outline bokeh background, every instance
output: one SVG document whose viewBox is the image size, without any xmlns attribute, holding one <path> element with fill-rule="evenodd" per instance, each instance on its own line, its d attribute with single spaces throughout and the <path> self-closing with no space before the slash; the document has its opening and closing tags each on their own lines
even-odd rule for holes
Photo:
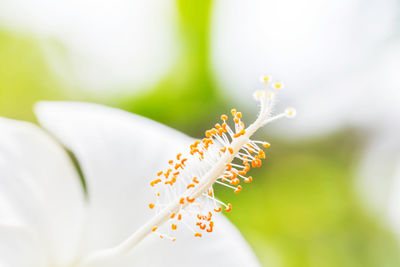
<svg viewBox="0 0 400 267">
<path fill-rule="evenodd" d="M 253 91 L 262 87 L 257 78 L 265 73 L 285 82 L 277 108 L 278 112 L 288 106 L 295 106 L 299 114 L 295 120 L 282 120 L 258 133 L 258 138 L 272 143 L 264 167 L 251 174 L 257 179 L 237 196 L 226 190 L 218 189 L 217 196 L 233 203 L 234 211 L 227 216 L 240 230 L 253 248 L 263 265 L 272 267 L 371 266 L 400 266 L 400 7 L 399 0 L 250 0 L 205 0 L 201 1 L 171 0 L 140 1 L 136 0 L 79 0 L 0 0 L 0 116 L 35 121 L 31 106 L 38 100 L 66 100 L 89 101 L 117 107 L 157 120 L 194 137 L 199 137 L 224 113 L 235 107 L 244 113 L 245 121 L 249 122 L 256 116 L 257 108 L 251 97 Z"/>
</svg>

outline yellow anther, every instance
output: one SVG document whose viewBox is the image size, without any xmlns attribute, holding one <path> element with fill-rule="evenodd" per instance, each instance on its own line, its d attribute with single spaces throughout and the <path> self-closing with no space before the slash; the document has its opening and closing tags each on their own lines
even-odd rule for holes
<svg viewBox="0 0 400 267">
<path fill-rule="evenodd" d="M 287 108 L 285 111 L 286 117 L 291 118 L 295 117 L 296 116 L 296 112 L 295 109 L 291 108 Z"/>
<path fill-rule="evenodd" d="M 253 96 L 255 100 L 259 100 L 264 97 L 265 92 L 262 90 L 256 90 L 258 91 L 254 92 Z"/>
<path fill-rule="evenodd" d="M 267 84 L 268 82 L 271 78 L 270 76 L 263 76 L 260 78 L 261 82 L 263 82 Z"/>
<path fill-rule="evenodd" d="M 274 86 L 276 89 L 280 89 L 282 86 L 283 85 L 279 82 L 276 82 L 274 85 Z"/>
<path fill-rule="evenodd" d="M 268 142 L 264 142 L 262 145 L 264 146 L 262 147 L 269 148 L 271 146 Z"/>
</svg>

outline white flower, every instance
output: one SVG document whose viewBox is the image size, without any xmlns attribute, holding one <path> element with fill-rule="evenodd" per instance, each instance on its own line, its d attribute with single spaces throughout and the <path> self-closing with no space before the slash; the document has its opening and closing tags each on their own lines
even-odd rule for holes
<svg viewBox="0 0 400 267">
<path fill-rule="evenodd" d="M 36 109 L 40 123 L 45 127 L 76 155 L 81 165 L 87 183 L 88 195 L 86 199 L 79 178 L 70 159 L 58 143 L 42 130 L 32 124 L 6 119 L 0 119 L 0 266 L 24 267 L 29 266 L 77 266 L 73 263 L 92 251 L 115 246 L 153 216 L 146 204 L 152 197 L 149 187 L 149 180 L 156 169 L 161 168 L 174 153 L 192 140 L 180 133 L 150 120 L 111 108 L 91 104 L 61 103 L 40 103 Z M 222 215 L 215 218 L 220 226 L 215 229 L 214 233 L 200 240 L 185 232 L 180 233 L 180 238 L 174 243 L 161 241 L 155 236 L 151 236 L 138 245 L 128 256 L 120 259 L 113 266 L 202 266 L 206 264 L 210 266 L 258 266 L 257 260 L 237 230 Z"/>
<path fill-rule="evenodd" d="M 153 216 L 147 205 L 152 196 L 149 186 L 150 178 L 177 150 L 181 150 L 191 139 L 180 133 L 150 120 L 115 109 L 91 104 L 59 102 L 60 103 L 40 103 L 36 109 L 40 123 L 64 145 L 70 149 L 78 159 L 86 180 L 88 192 L 87 199 L 84 194 L 79 177 L 70 159 L 58 143 L 42 130 L 32 124 L 6 119 L 0 119 L 0 266 L 24 267 L 31 266 L 72 266 L 84 256 L 96 250 L 112 247 L 118 244 Z M 258 266 L 258 262 L 238 231 L 222 216 L 216 216 L 215 220 L 218 225 L 213 234 L 197 240 L 189 233 L 181 230 L 179 238 L 176 242 L 162 242 L 156 235 L 151 235 L 134 248 L 128 255 L 113 262 L 113 266 Z"/>
<path fill-rule="evenodd" d="M 241 113 L 233 109 L 234 129 L 228 127 L 226 114 L 221 116 L 223 123 L 206 132 L 206 138 L 190 145 L 190 154 L 177 154 L 193 140 L 178 132 L 142 117 L 99 105 L 69 102 L 42 102 L 37 105 L 36 112 L 40 123 L 66 147 L 72 151 L 74 156 L 69 157 L 59 144 L 43 131 L 32 124 L 5 119 L 0 119 L 0 204 L 0 264 L 15 267 L 22 266 L 179 266 L 259 266 L 258 262 L 238 231 L 220 214 L 222 204 L 228 212 L 232 207 L 216 199 L 213 193 L 214 182 L 230 187 L 237 193 L 241 191 L 240 180 L 251 182 L 252 178 L 245 176 L 250 167 L 259 167 L 265 154 L 258 144 L 268 148 L 269 143 L 250 140 L 251 135 L 265 124 L 284 116 L 291 117 L 295 115 L 294 109 L 288 109 L 283 113 L 271 118 L 275 92 L 267 88 L 262 96 L 257 98 L 261 107 L 258 119 L 246 129 L 241 119 Z M 182 231 L 174 231 L 175 237 L 158 232 L 158 228 L 172 223 L 172 230 L 176 230 L 176 219 L 191 230 L 190 224 L 197 216 L 199 231 L 211 233 L 203 236 L 198 232 Z M 148 206 L 159 210 L 154 217 L 146 205 L 154 198 L 149 185 L 167 190 L 168 196 L 161 193 L 166 203 L 159 202 Z M 169 168 L 173 165 L 178 172 L 173 174 L 173 183 L 169 174 L 157 173 L 158 168 Z M 78 173 L 83 173 L 87 195 L 85 195 Z M 166 237 L 177 242 L 163 242 L 158 237 Z M 163 179 L 152 180 L 155 175 Z M 176 162 L 168 159 L 176 157 Z M 242 161 L 242 166 L 234 159 Z"/>
</svg>

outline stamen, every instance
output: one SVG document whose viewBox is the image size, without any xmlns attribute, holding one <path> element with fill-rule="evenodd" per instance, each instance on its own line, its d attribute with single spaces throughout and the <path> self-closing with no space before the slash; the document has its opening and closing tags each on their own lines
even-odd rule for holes
<svg viewBox="0 0 400 267">
<path fill-rule="evenodd" d="M 286 109 L 284 113 L 274 116 L 270 116 L 277 90 L 283 87 L 282 83 L 276 81 L 270 89 L 270 76 L 264 76 L 262 80 L 266 88 L 256 92 L 254 96 L 261 106 L 260 112 L 253 124 L 246 128 L 241 119 L 243 115 L 235 109 L 231 110 L 234 126 L 233 130 L 228 124 L 228 116 L 221 115 L 222 124 L 216 123 L 214 128 L 206 131 L 204 139 L 195 141 L 189 146 L 187 151 L 183 151 L 176 155 L 176 159 L 168 161 L 170 168 L 156 172 L 157 177 L 150 182 L 150 188 L 154 188 L 156 197 L 156 204 L 150 203 L 149 208 L 156 211 L 156 215 L 125 241 L 114 248 L 96 252 L 84 260 L 84 264 L 92 263 L 126 253 L 149 233 L 154 232 L 162 238 L 167 238 L 175 242 L 176 238 L 164 233 L 178 230 L 178 220 L 186 228 L 193 232 L 195 237 L 202 237 L 202 233 L 211 233 L 216 226 L 212 218 L 213 214 L 221 212 L 223 205 L 225 213 L 231 211 L 232 207 L 231 203 L 226 204 L 214 197 L 213 184 L 231 188 L 235 194 L 242 192 L 243 187 L 240 182 L 249 183 L 254 179 L 246 174 L 253 168 L 260 167 L 266 156 L 263 150 L 270 147 L 269 143 L 250 139 L 255 132 L 266 124 L 282 117 L 294 117 L 296 113 L 294 109 Z"/>
</svg>

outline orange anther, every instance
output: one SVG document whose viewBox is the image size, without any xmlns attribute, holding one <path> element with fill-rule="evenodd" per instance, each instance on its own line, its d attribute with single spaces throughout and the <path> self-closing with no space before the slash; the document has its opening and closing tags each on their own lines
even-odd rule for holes
<svg viewBox="0 0 400 267">
<path fill-rule="evenodd" d="M 169 160 L 168 162 L 171 166 L 173 164 L 173 160 Z"/>
<path fill-rule="evenodd" d="M 168 169 L 166 173 L 164 175 L 167 179 L 169 175 L 172 171 L 172 169 Z"/>
<path fill-rule="evenodd" d="M 161 176 L 163 173 L 163 171 L 159 171 L 157 174 L 157 176 Z"/>
<path fill-rule="evenodd" d="M 224 210 L 227 212 L 231 211 L 232 210 L 232 206 L 229 202 L 227 205 L 229 206 Z"/>
<path fill-rule="evenodd" d="M 271 145 L 269 143 L 266 142 L 262 144 L 264 146 L 262 147 L 269 148 Z"/>
<path fill-rule="evenodd" d="M 242 187 L 240 185 L 238 186 L 237 187 L 234 191 L 234 193 L 239 193 L 242 189 Z"/>
<path fill-rule="evenodd" d="M 183 169 L 182 164 L 178 163 L 177 163 L 174 168 L 175 168 L 176 171 L 179 167 L 180 168 Z"/>
<path fill-rule="evenodd" d="M 156 231 L 158 227 L 156 227 L 156 226 L 152 228 L 152 231 L 155 232 Z"/>
<path fill-rule="evenodd" d="M 187 162 L 187 158 L 185 158 L 181 160 L 181 163 L 184 167 L 185 165 L 186 160 Z"/>
<path fill-rule="evenodd" d="M 246 162 L 245 163 L 245 168 L 243 169 L 246 173 L 247 172 L 250 170 L 250 164 Z"/>
<path fill-rule="evenodd" d="M 228 149 L 231 154 L 233 154 L 234 153 L 233 148 L 229 147 Z"/>
<path fill-rule="evenodd" d="M 180 158 L 182 154 L 180 152 L 179 155 L 178 153 L 176 157 L 178 161 L 179 159 L 180 161 Z"/>
<path fill-rule="evenodd" d="M 187 187 L 187 189 L 191 189 L 189 188 L 194 187 L 196 186 L 193 184 L 189 184 Z"/>
<path fill-rule="evenodd" d="M 225 152 L 226 151 L 226 147 L 224 147 L 220 149 L 221 152 Z"/>
<path fill-rule="evenodd" d="M 239 123 L 239 119 L 237 118 L 235 118 L 234 121 L 237 125 Z"/>
<path fill-rule="evenodd" d="M 174 242 L 176 241 L 176 238 L 172 238 L 171 241 Z"/>
<path fill-rule="evenodd" d="M 218 122 L 217 124 L 216 122 L 215 127 L 217 130 L 221 128 L 221 126 Z"/>
<path fill-rule="evenodd" d="M 265 152 L 262 150 L 261 149 L 258 153 L 259 158 L 264 159 L 265 159 Z"/>
<path fill-rule="evenodd" d="M 198 182 L 197 177 L 194 177 L 193 180 L 194 183 L 199 183 L 199 180 Z"/>
<path fill-rule="evenodd" d="M 180 214 L 178 214 L 178 220 L 181 220 L 182 219 L 182 215 Z"/>
<path fill-rule="evenodd" d="M 220 207 L 216 208 L 214 208 L 214 211 L 217 212 L 221 212 L 222 208 Z"/>
<path fill-rule="evenodd" d="M 235 110 L 237 109 L 232 109 L 231 112 L 232 116 L 235 116 L 237 111 Z"/>
<path fill-rule="evenodd" d="M 208 191 L 208 195 L 212 197 L 213 196 L 213 192 L 212 188 L 209 188 Z"/>
<path fill-rule="evenodd" d="M 171 228 L 172 230 L 176 230 L 177 229 L 177 225 L 175 224 L 171 224 Z"/>
<path fill-rule="evenodd" d="M 221 120 L 225 121 L 229 118 L 227 116 L 223 114 L 224 115 L 221 115 L 220 119 L 221 117 Z"/>
<path fill-rule="evenodd" d="M 231 173 L 231 179 L 236 179 L 237 177 L 237 173 L 236 172 L 232 170 L 230 173 Z"/>
<path fill-rule="evenodd" d="M 252 181 L 252 177 L 250 175 L 249 177 L 244 179 L 245 184 L 246 183 L 250 183 Z"/>
<path fill-rule="evenodd" d="M 151 203 L 149 203 L 149 208 L 152 209 L 155 207 L 155 204 Z"/>
<path fill-rule="evenodd" d="M 174 176 L 176 176 L 180 174 L 179 170 L 178 172 L 173 173 Z"/>
<path fill-rule="evenodd" d="M 180 204 L 184 204 L 184 198 L 183 197 L 179 199 L 181 200 L 179 202 Z"/>
<path fill-rule="evenodd" d="M 175 213 L 172 213 L 170 216 L 171 220 L 172 219 L 175 217 Z"/>
<path fill-rule="evenodd" d="M 247 172 L 243 170 L 242 171 L 238 171 L 238 174 L 241 175 L 246 175 Z"/>
<path fill-rule="evenodd" d="M 200 233 L 195 233 L 195 235 L 193 236 L 198 237 L 202 237 L 202 234 Z"/>
<path fill-rule="evenodd" d="M 158 179 L 151 181 L 150 185 L 153 187 L 154 185 L 162 181 L 160 180 L 162 179 Z"/>
<path fill-rule="evenodd" d="M 255 168 L 259 165 L 257 165 L 257 161 L 256 160 L 252 160 L 251 164 L 253 168 Z"/>
<path fill-rule="evenodd" d="M 238 185 L 240 182 L 241 181 L 237 178 L 233 179 L 232 179 L 230 183 L 230 184 L 234 185 Z"/>
<path fill-rule="evenodd" d="M 165 237 L 162 235 L 160 235 L 160 238 L 163 239 Z"/>
<path fill-rule="evenodd" d="M 244 129 L 241 130 L 241 131 L 235 134 L 234 133 L 234 138 L 240 137 L 241 136 L 245 134 L 246 133 Z"/>
<path fill-rule="evenodd" d="M 237 112 L 236 115 L 236 117 L 240 119 L 241 117 L 242 119 L 242 113 L 241 112 Z"/>
<path fill-rule="evenodd" d="M 205 231 L 210 232 L 214 231 L 213 230 L 213 228 L 214 224 L 212 220 L 209 224 L 209 228 Z"/>
<path fill-rule="evenodd" d="M 186 200 L 191 203 L 193 203 L 195 200 L 195 198 L 190 198 L 189 196 L 185 198 L 187 199 Z"/>
<path fill-rule="evenodd" d="M 227 165 L 226 163 L 226 171 L 231 171 L 232 167 L 232 165 L 228 163 Z"/>
</svg>

